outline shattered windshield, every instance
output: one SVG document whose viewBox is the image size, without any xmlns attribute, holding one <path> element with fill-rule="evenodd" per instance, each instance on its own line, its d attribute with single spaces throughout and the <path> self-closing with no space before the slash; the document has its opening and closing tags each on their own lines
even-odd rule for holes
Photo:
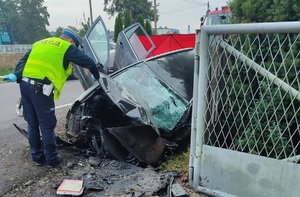
<svg viewBox="0 0 300 197">
<path fill-rule="evenodd" d="M 184 52 L 174 53 L 153 59 L 147 62 L 148 67 L 161 79 L 169 86 L 178 94 L 188 102 L 192 99 L 193 93 L 193 83 L 194 61 L 194 50 L 185 50 Z"/>
<path fill-rule="evenodd" d="M 164 129 L 165 131 L 170 132 L 174 128 L 181 117 L 187 108 L 187 102 L 174 92 L 156 76 L 150 68 L 145 65 L 145 63 L 140 63 L 133 67 L 126 69 L 126 72 L 121 73 L 113 78 L 114 80 L 119 83 L 122 87 L 127 89 L 128 92 L 147 110 L 149 110 L 158 128 Z"/>
</svg>

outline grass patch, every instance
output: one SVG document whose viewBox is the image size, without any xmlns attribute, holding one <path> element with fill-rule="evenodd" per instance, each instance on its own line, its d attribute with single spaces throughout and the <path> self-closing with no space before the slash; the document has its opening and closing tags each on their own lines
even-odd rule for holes
<svg viewBox="0 0 300 197">
<path fill-rule="evenodd" d="M 163 170 L 170 171 L 176 171 L 180 173 L 182 173 L 187 172 L 189 167 L 189 162 L 190 150 L 188 147 L 187 149 L 175 155 L 173 155 L 166 161 L 162 163 L 161 163 L 160 167 L 159 167 L 161 171 L 165 171 Z"/>
<path fill-rule="evenodd" d="M 7 74 L 12 73 L 16 70 L 15 69 L 11 67 L 4 67 L 0 66 L 0 75 L 2 76 Z"/>
<path fill-rule="evenodd" d="M 8 74 L 14 72 L 16 66 L 20 59 L 22 58 L 24 54 L 0 54 L 0 75 L 3 75 Z"/>
</svg>

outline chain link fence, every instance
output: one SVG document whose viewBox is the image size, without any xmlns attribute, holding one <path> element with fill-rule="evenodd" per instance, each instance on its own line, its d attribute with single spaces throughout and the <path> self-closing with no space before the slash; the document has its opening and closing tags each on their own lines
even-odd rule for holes
<svg viewBox="0 0 300 197">
<path fill-rule="evenodd" d="M 295 21 L 290 23 L 276 23 L 210 26 L 203 27 L 198 37 L 198 45 L 199 65 L 199 71 L 195 81 L 193 114 L 194 118 L 192 129 L 190 166 L 192 170 L 190 183 L 202 191 L 208 191 L 206 187 L 212 189 L 210 195 L 226 191 L 221 196 L 233 195 L 244 196 L 295 196 L 295 190 L 299 190 L 297 184 L 291 183 L 291 180 L 300 180 L 300 174 L 294 175 L 294 173 L 300 172 L 300 168 L 298 164 L 300 157 L 300 65 L 300 23 Z M 256 176 L 252 170 L 258 170 L 260 174 Z"/>
<path fill-rule="evenodd" d="M 206 113 L 210 117 L 206 123 L 208 126 L 206 133 L 206 143 L 209 145 L 280 159 L 285 159 L 299 155 L 299 117 L 300 95 L 298 95 L 299 85 L 299 73 L 300 69 L 299 54 L 299 46 L 300 42 L 299 35 L 287 34 L 267 34 L 263 35 L 258 34 L 254 35 L 241 35 L 237 37 L 229 35 L 224 42 L 217 36 L 211 41 L 227 49 L 219 53 L 215 46 L 210 50 L 209 55 L 211 59 L 222 57 L 224 62 L 224 67 L 217 67 L 212 62 L 210 70 L 206 72 L 210 78 L 206 101 L 208 105 Z M 240 53 L 244 54 L 250 59 L 241 58 Z M 233 48 L 239 48 L 242 52 L 236 52 Z M 295 158 L 296 163 L 299 158 Z"/>
</svg>

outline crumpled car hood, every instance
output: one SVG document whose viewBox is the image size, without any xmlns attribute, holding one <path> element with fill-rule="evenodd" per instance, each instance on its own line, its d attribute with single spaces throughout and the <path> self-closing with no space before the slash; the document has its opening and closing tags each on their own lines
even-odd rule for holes
<svg viewBox="0 0 300 197">
<path fill-rule="evenodd" d="M 118 160 L 127 160 L 132 153 L 140 162 L 151 164 L 158 163 L 165 149 L 165 144 L 164 139 L 159 136 L 159 130 L 153 121 L 150 113 L 148 113 L 141 106 L 130 94 L 127 90 L 117 85 L 117 83 L 106 76 L 102 76 L 98 84 L 97 83 L 87 90 L 71 108 L 74 109 L 84 103 L 90 111 L 96 108 L 97 112 L 91 113 L 90 116 L 83 116 L 81 122 L 84 126 L 82 127 L 96 128 L 97 132 L 101 130 L 101 134 L 103 139 L 103 144 L 106 150 Z M 111 111 L 107 112 L 107 105 Z M 101 105 L 105 105 L 106 107 L 102 109 Z M 99 129 L 99 124 L 104 129 Z M 110 115 L 116 115 L 113 117 Z"/>
<path fill-rule="evenodd" d="M 159 162 L 163 154 L 177 147 L 179 143 L 188 136 L 190 132 L 191 111 L 192 73 L 193 58 L 192 50 L 182 50 L 165 56 L 157 57 L 135 63 L 115 72 L 109 76 L 102 74 L 98 82 L 97 81 L 78 98 L 68 112 L 67 118 L 66 133 L 71 136 L 76 137 L 86 144 L 90 145 L 94 151 L 101 156 L 104 149 L 115 158 L 119 160 L 129 160 L 132 156 L 140 162 L 148 164 L 155 164 Z"/>
</svg>

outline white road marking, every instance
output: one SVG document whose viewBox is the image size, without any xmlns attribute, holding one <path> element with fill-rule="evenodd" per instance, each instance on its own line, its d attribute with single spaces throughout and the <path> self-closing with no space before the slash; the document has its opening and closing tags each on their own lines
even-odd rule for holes
<svg viewBox="0 0 300 197">
<path fill-rule="evenodd" d="M 55 107 L 55 109 L 59 109 L 65 107 L 72 105 L 72 103 L 67 104 L 63 105 L 62 105 Z"/>
</svg>

